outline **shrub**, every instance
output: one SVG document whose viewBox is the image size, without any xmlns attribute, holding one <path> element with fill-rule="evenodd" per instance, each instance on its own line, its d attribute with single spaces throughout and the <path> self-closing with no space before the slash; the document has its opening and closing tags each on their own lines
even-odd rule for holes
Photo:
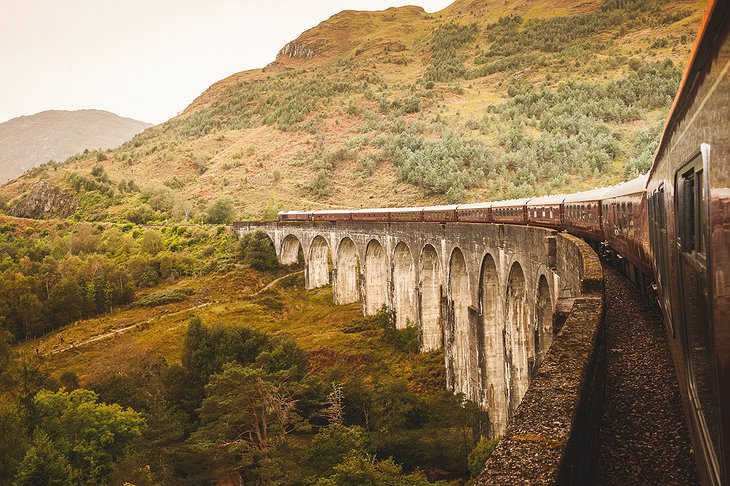
<svg viewBox="0 0 730 486">
<path fill-rule="evenodd" d="M 260 271 L 270 271 L 280 267 L 275 249 L 271 240 L 267 234 L 262 231 L 255 231 L 243 235 L 239 243 L 239 252 L 241 259 L 244 264 Z"/>
<path fill-rule="evenodd" d="M 234 220 L 234 212 L 233 201 L 229 198 L 223 197 L 215 200 L 211 203 L 206 212 L 205 222 L 211 224 L 227 224 Z"/>
<path fill-rule="evenodd" d="M 479 441 L 472 451 L 469 453 L 467 461 L 472 478 L 477 478 L 484 468 L 487 461 L 493 452 L 499 441 L 499 438 L 490 440 L 485 437 L 481 437 Z"/>
</svg>

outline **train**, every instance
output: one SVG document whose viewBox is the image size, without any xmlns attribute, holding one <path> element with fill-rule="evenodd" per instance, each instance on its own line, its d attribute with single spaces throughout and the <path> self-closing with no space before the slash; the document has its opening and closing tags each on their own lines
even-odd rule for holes
<svg viewBox="0 0 730 486">
<path fill-rule="evenodd" d="M 282 211 L 278 217 L 280 221 L 408 223 L 508 224 L 533 225 L 567 232 L 585 239 L 605 257 L 617 264 L 639 288 L 654 295 L 662 311 L 700 479 L 703 485 L 730 484 L 730 41 L 730 0 L 710 0 L 648 173 L 625 183 L 578 193 L 482 203 L 427 207 L 384 208 L 329 211 Z"/>
<path fill-rule="evenodd" d="M 305 221 L 321 222 L 424 223 L 508 224 L 531 225 L 566 231 L 583 237 L 605 256 L 620 264 L 633 281 L 650 294 L 652 290 L 653 272 L 645 239 L 649 229 L 646 212 L 646 175 L 625 183 L 579 193 L 469 204 L 417 207 L 377 208 L 346 210 L 283 211 L 277 213 L 280 222 Z"/>
</svg>

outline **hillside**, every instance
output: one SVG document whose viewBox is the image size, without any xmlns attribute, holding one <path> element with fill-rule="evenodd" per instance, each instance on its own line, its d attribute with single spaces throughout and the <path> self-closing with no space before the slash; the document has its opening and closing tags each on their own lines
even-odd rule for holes
<svg viewBox="0 0 730 486">
<path fill-rule="evenodd" d="M 109 112 L 98 110 L 84 110 L 72 111 L 50 110 L 27 116 L 21 116 L 0 124 L 0 184 L 10 180 L 35 167 L 52 160 L 60 162 L 85 149 L 106 149 L 116 147 L 151 125 L 147 123 L 119 116 Z"/>
<path fill-rule="evenodd" d="M 703 1 L 459 0 L 440 12 L 429 14 L 418 7 L 393 8 L 377 12 L 344 11 L 319 24 L 283 47 L 275 61 L 263 69 L 237 73 L 212 85 L 175 118 L 145 131 L 115 150 L 74 156 L 61 166 L 46 166 L 1 188 L 0 193 L 7 201 L 20 196 L 43 178 L 78 197 L 80 219 L 145 222 L 198 218 L 215 198 L 231 198 L 239 218 L 268 217 L 283 208 L 323 208 L 475 201 L 578 190 L 617 182 L 646 170 L 685 64 L 704 9 Z M 90 174 L 95 167 L 104 180 Z"/>
</svg>

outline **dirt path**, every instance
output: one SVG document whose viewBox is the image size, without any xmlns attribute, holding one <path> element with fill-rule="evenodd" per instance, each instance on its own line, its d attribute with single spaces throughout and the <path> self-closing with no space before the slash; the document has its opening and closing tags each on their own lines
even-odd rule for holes
<svg viewBox="0 0 730 486">
<path fill-rule="evenodd" d="M 72 343 L 66 346 L 60 348 L 56 348 L 45 354 L 47 356 L 55 355 L 96 342 L 114 337 L 139 327 L 153 322 L 157 320 L 189 312 L 219 302 L 206 302 L 201 304 L 197 305 L 174 312 L 161 315 L 130 325 L 120 328 L 77 342 Z M 299 271 L 293 273 L 287 274 L 272 281 L 262 288 L 254 293 L 249 297 L 255 297 L 274 286 L 286 278 L 295 275 L 303 273 L 303 271 Z"/>
</svg>

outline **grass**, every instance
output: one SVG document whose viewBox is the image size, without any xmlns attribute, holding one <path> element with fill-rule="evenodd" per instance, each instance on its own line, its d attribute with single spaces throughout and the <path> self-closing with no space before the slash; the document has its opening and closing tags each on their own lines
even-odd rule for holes
<svg viewBox="0 0 730 486">
<path fill-rule="evenodd" d="M 432 391 L 444 389 L 443 355 L 437 352 L 413 355 L 397 352 L 382 341 L 382 331 L 378 329 L 358 332 L 345 332 L 352 321 L 361 318 L 361 305 L 333 306 L 331 286 L 304 292 L 302 274 L 295 275 L 252 297 L 254 293 L 273 279 L 269 276 L 246 270 L 195 279 L 195 287 L 199 289 L 184 302 L 163 303 L 154 307 L 129 307 L 100 318 L 81 321 L 42 338 L 19 346 L 21 352 L 47 354 L 44 364 L 56 378 L 66 371 L 75 371 L 83 384 L 95 383 L 112 373 L 131 371 L 161 358 L 171 362 L 179 362 L 187 321 L 196 314 L 209 326 L 245 326 L 275 335 L 289 335 L 311 353 L 310 367 L 323 376 L 337 366 L 360 366 L 373 376 L 386 371 L 407 380 L 414 391 Z M 83 345 L 78 343 L 137 324 L 137 326 L 114 336 Z M 191 286 L 191 282 L 182 279 L 175 287 L 151 295 L 169 294 Z M 76 342 L 75 348 L 60 353 L 48 354 Z M 276 311 L 271 310 L 272 302 L 278 307 Z"/>
</svg>

